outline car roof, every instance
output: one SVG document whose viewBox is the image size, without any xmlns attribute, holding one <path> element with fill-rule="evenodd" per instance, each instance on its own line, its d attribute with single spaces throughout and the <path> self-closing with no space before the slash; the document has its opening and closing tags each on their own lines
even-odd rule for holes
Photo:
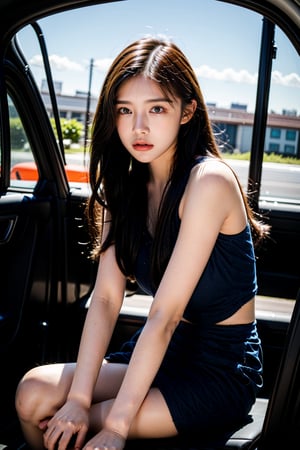
<svg viewBox="0 0 300 450">
<path fill-rule="evenodd" d="M 3 44 L 7 40 L 20 28 L 30 22 L 57 12 L 62 12 L 68 10 L 84 6 L 127 0 L 35 0 L 2 0 L 0 3 L 0 39 Z M 298 53 L 300 54 L 300 0 L 215 0 L 225 2 L 253 10 L 266 17 L 281 28 L 290 39 Z"/>
</svg>

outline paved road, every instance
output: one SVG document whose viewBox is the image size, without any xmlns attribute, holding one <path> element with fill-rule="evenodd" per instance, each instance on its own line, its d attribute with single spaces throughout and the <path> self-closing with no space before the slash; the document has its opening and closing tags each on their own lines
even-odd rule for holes
<svg viewBox="0 0 300 450">
<path fill-rule="evenodd" d="M 273 197 L 277 197 L 299 201 L 300 206 L 300 165 L 272 163 L 267 162 L 263 164 L 262 177 L 261 196 Z M 227 160 L 227 161 L 237 173 L 244 187 L 247 188 L 248 180 L 249 161 L 233 160 Z M 67 162 L 77 163 L 75 161 L 81 160 L 82 156 L 77 154 L 78 155 L 67 155 Z"/>
<path fill-rule="evenodd" d="M 293 200 L 300 203 L 300 165 L 272 163 L 264 163 L 263 166 L 262 177 L 261 196 L 272 197 L 276 197 Z M 237 173 L 245 189 L 247 186 L 249 161 L 231 160 L 228 159 L 227 161 Z M 31 157 L 31 153 L 14 152 L 12 156 L 13 161 L 12 165 L 18 162 L 25 161 Z M 67 154 L 66 157 L 68 163 L 77 164 L 81 164 L 83 160 L 82 154 Z"/>
<path fill-rule="evenodd" d="M 278 197 L 298 201 L 300 206 L 300 165 L 272 163 L 267 162 L 263 164 L 262 177 L 261 196 L 274 197 Z M 244 187 L 247 187 L 248 171 L 249 165 L 249 161 L 227 160 L 238 175 Z"/>
</svg>

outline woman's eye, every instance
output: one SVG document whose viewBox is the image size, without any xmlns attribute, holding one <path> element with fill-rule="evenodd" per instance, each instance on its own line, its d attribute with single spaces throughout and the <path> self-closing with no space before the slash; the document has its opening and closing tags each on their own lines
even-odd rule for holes
<svg viewBox="0 0 300 450">
<path fill-rule="evenodd" d="M 121 107 L 118 109 L 118 113 L 122 115 L 130 114 L 130 110 L 126 107 Z"/>
<path fill-rule="evenodd" d="M 160 106 L 154 106 L 151 110 L 151 112 L 158 114 L 163 112 L 164 110 L 164 108 Z"/>
</svg>

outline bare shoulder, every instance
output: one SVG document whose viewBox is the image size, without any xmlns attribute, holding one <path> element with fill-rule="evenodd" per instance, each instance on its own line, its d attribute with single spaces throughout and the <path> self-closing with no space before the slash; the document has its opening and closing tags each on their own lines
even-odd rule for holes
<svg viewBox="0 0 300 450">
<path fill-rule="evenodd" d="M 183 218 L 183 216 L 195 218 L 195 215 L 208 217 L 211 216 L 213 221 L 218 220 L 220 226 L 220 230 L 224 231 L 224 224 L 231 220 L 233 216 L 239 218 L 238 224 L 245 221 L 245 214 L 243 202 L 239 185 L 233 171 L 226 163 L 221 160 L 212 158 L 200 164 L 195 165 L 191 171 L 187 185 L 179 207 L 179 217 Z"/>
<path fill-rule="evenodd" d="M 237 186 L 236 177 L 234 174 L 233 170 L 229 167 L 227 163 L 222 160 L 215 158 L 211 158 L 199 164 L 196 164 L 191 171 L 188 184 L 201 187 L 201 190 L 217 191 L 220 189 L 231 189 Z"/>
</svg>

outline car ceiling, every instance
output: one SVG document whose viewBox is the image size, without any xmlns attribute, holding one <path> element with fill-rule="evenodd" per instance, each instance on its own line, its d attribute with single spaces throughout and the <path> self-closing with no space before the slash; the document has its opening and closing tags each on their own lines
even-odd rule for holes
<svg viewBox="0 0 300 450">
<path fill-rule="evenodd" d="M 1 0 L 0 5 L 0 38 L 5 48 L 5 43 L 16 31 L 27 23 L 57 12 L 62 12 L 66 10 L 75 8 L 103 3 L 123 1 L 127 0 L 45 0 L 25 0 Z M 292 42 L 300 56 L 300 0 L 215 0 L 220 2 L 229 3 L 253 10 L 266 17 L 281 28 L 285 32 Z"/>
</svg>

